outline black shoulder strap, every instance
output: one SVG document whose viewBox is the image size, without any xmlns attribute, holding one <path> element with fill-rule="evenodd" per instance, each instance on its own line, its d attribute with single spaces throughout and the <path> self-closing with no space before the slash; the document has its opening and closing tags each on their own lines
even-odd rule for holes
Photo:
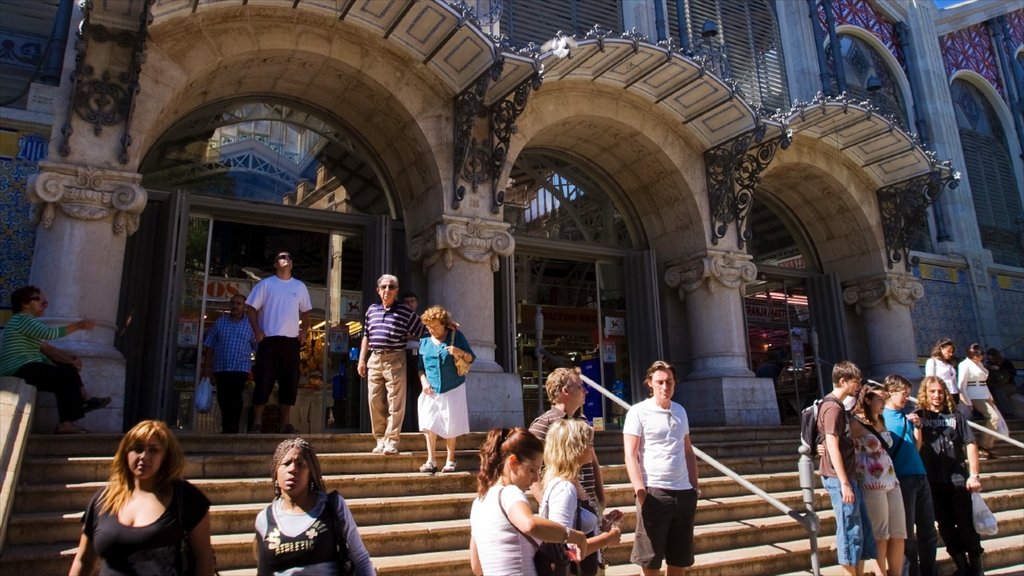
<svg viewBox="0 0 1024 576">
<path fill-rule="evenodd" d="M 339 517 L 337 512 L 340 494 L 337 491 L 333 491 L 327 495 L 327 501 L 326 505 L 329 509 L 327 516 L 329 520 L 330 526 L 335 535 L 335 542 L 337 559 L 339 574 L 345 575 L 352 573 L 353 566 L 352 566 L 348 548 L 346 526 L 343 518 Z"/>
<path fill-rule="evenodd" d="M 879 432 L 876 431 L 873 426 L 865 423 L 858 418 L 855 418 L 859 425 L 860 425 L 874 436 L 887 451 L 893 447 L 887 442 L 886 442 Z"/>
</svg>

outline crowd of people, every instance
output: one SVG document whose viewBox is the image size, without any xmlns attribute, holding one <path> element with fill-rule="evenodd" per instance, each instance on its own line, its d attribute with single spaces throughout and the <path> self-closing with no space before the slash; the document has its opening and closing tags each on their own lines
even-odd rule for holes
<svg viewBox="0 0 1024 576">
<path fill-rule="evenodd" d="M 962 410 L 971 407 L 983 413 L 988 427 L 1001 432 L 1002 417 L 985 385 L 980 345 L 970 346 L 968 359 L 956 366 L 952 341 L 944 340 L 937 343 L 912 407 L 909 403 L 913 383 L 901 375 L 891 374 L 881 383 L 865 382 L 858 366 L 846 360 L 835 365 L 832 374 L 833 389 L 819 406 L 817 427 L 825 442 L 819 449 L 821 481 L 830 495 L 836 521 L 836 549 L 839 563 L 848 574 L 863 574 L 865 562 L 874 559 L 879 574 L 890 576 L 936 576 L 937 535 L 941 535 L 946 550 L 956 567 L 955 576 L 984 576 L 983 548 L 974 524 L 972 494 L 982 490 L 980 464 L 982 452 L 994 459 L 991 442 L 976 437 L 967 422 L 971 414 Z"/>
<path fill-rule="evenodd" d="M 894 373 L 881 384 L 865 381 L 858 366 L 846 360 L 833 366 L 833 391 L 823 399 L 818 416 L 820 475 L 835 510 L 837 561 L 849 574 L 863 574 L 865 561 L 874 559 L 880 575 L 936 576 L 937 531 L 957 568 L 956 576 L 982 576 L 984 552 L 972 520 L 972 493 L 981 491 L 980 460 L 997 457 L 989 434 L 976 438 L 966 422 L 976 410 L 994 432 L 1007 433 L 995 391 L 1013 385 L 1015 370 L 998 352 L 973 343 L 959 363 L 951 339 L 939 340 L 927 362 L 915 406 L 907 406 L 913 383 Z M 544 383 L 551 408 L 527 427 L 492 429 L 479 452 L 478 489 L 470 516 L 470 555 L 473 574 L 492 576 L 568 574 L 595 576 L 603 563 L 602 548 L 620 543 L 622 511 L 608 511 L 593 430 L 580 413 L 587 393 L 578 369 L 556 368 Z M 184 479 L 185 457 L 174 435 L 163 421 L 146 420 L 133 427 L 120 441 L 107 483 L 88 504 L 70 576 L 91 574 L 99 562 L 103 574 L 154 574 L 171 566 L 174 574 L 213 575 L 216 564 L 210 540 L 210 499 Z M 415 418 L 425 437 L 427 455 L 421 473 L 455 472 L 457 438 L 469 432 L 466 372 L 477 356 L 447 309 L 433 305 L 417 316 L 415 295 L 398 300 L 398 278 L 385 274 L 376 283 L 381 302 L 368 307 L 357 372 L 366 379 L 375 453 L 396 455 L 406 407 L 407 379 L 417 378 L 420 385 Z M 628 410 L 623 427 L 623 455 L 636 506 L 636 529 L 630 560 L 646 575 L 680 575 L 694 563 L 693 532 L 700 487 L 686 410 L 674 400 L 676 374 L 672 365 L 658 360 L 648 368 L 644 382 L 650 396 Z M 256 284 L 249 296 L 232 297 L 230 314 L 218 319 L 204 338 L 203 375 L 216 380 L 225 433 L 239 432 L 243 389 L 251 356 L 256 357 L 252 433 L 262 432 L 261 415 L 276 383 L 281 411 L 281 433 L 295 433 L 287 409 L 295 403 L 299 351 L 311 305 L 306 287 L 291 276 L 291 255 L 283 251 L 275 256 L 275 275 Z M 279 444 L 271 461 L 272 502 L 255 517 L 254 553 L 260 575 L 375 574 L 375 570 L 344 497 L 326 489 L 317 453 L 305 439 L 292 437 Z M 87 393 L 79 374 L 82 362 L 47 341 L 95 326 L 90 319 L 55 328 L 39 320 L 49 303 L 39 287 L 27 286 L 12 293 L 13 317 L 6 327 L 0 373 L 15 375 L 57 396 L 58 433 L 83 433 L 74 421 L 111 401 Z M 445 461 L 439 469 L 437 438 L 445 439 Z M 528 495 L 539 505 L 535 514 Z"/>
</svg>

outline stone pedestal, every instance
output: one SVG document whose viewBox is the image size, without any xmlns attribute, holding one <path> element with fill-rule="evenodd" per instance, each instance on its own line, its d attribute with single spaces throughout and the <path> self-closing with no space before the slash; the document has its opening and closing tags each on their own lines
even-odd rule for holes
<svg viewBox="0 0 1024 576">
<path fill-rule="evenodd" d="M 864 279 L 844 284 L 843 298 L 846 303 L 854 306 L 857 313 L 862 316 L 870 364 L 860 367 L 865 376 L 880 381 L 888 374 L 900 374 L 916 385 L 921 380 L 921 371 L 916 360 L 916 349 L 911 314 L 913 304 L 925 294 L 920 282 L 911 275 L 890 273 L 882 276 Z"/>
<path fill-rule="evenodd" d="M 768 378 L 750 378 L 712 377 L 697 379 L 687 379 L 677 387 L 675 399 L 685 407 L 691 426 L 720 426 L 724 425 L 751 426 L 765 425 L 776 426 L 780 424 L 780 417 L 775 398 L 773 381 Z"/>
<path fill-rule="evenodd" d="M 505 373 L 495 361 L 494 290 L 493 279 L 501 258 L 514 252 L 514 241 L 505 222 L 446 216 L 414 240 L 409 256 L 422 261 L 429 288 L 428 301 L 443 306 L 461 324 L 461 330 L 477 356 L 466 381 L 471 430 L 482 431 L 497 426 L 523 426 L 523 408 L 521 380 L 514 374 Z"/>
<path fill-rule="evenodd" d="M 680 376 L 676 397 L 682 400 L 693 422 L 702 425 L 752 424 L 779 424 L 779 419 L 774 384 L 770 379 L 755 378 L 749 367 L 743 305 L 743 287 L 756 278 L 756 268 L 748 254 L 722 251 L 709 251 L 703 255 L 669 266 L 664 278 L 668 285 L 678 289 L 679 298 L 685 302 L 691 354 L 691 373 Z"/>
<path fill-rule="evenodd" d="M 44 320 L 61 326 L 83 318 L 95 319 L 97 326 L 91 331 L 81 331 L 52 343 L 83 360 L 82 378 L 91 396 L 112 396 L 114 400 L 107 408 L 91 413 L 79 423 L 93 431 L 118 432 L 122 430 L 125 378 L 125 360 L 113 346 L 114 337 L 120 323 L 117 314 L 126 238 L 138 228 L 138 217 L 146 203 L 146 193 L 139 183 L 142 176 L 133 173 L 40 161 L 40 173 L 30 179 L 28 190 L 29 199 L 35 206 L 39 220 L 30 282 L 39 287 L 47 294 L 50 304 Z M 42 393 L 33 429 L 39 432 L 51 432 L 56 423 L 53 395 Z"/>
</svg>

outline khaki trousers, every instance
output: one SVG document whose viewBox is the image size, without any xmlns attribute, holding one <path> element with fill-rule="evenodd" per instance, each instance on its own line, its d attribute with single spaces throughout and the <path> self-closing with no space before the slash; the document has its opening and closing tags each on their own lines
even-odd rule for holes
<svg viewBox="0 0 1024 576">
<path fill-rule="evenodd" d="M 987 399 L 970 399 L 975 410 L 982 414 L 985 418 L 985 423 L 988 428 L 999 433 L 1008 434 L 1008 429 L 1002 416 L 991 397 Z M 995 438 L 991 435 L 975 431 L 974 434 L 979 447 L 988 450 L 994 445 Z"/>
<path fill-rule="evenodd" d="M 378 442 L 382 440 L 389 442 L 397 447 L 404 417 L 406 401 L 406 366 L 405 349 L 377 353 L 371 352 L 367 365 L 368 399 L 372 434 Z"/>
</svg>

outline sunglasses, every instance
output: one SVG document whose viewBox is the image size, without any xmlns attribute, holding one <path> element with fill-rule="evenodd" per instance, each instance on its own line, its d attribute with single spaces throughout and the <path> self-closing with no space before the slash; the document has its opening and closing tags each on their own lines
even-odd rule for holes
<svg viewBox="0 0 1024 576">
<path fill-rule="evenodd" d="M 398 286 L 394 284 L 384 284 L 386 285 L 381 285 L 380 284 L 379 289 L 384 290 L 397 290 Z"/>
<path fill-rule="evenodd" d="M 292 259 L 290 255 L 284 254 L 280 254 L 275 258 L 278 260 L 288 260 L 290 261 Z"/>
</svg>

